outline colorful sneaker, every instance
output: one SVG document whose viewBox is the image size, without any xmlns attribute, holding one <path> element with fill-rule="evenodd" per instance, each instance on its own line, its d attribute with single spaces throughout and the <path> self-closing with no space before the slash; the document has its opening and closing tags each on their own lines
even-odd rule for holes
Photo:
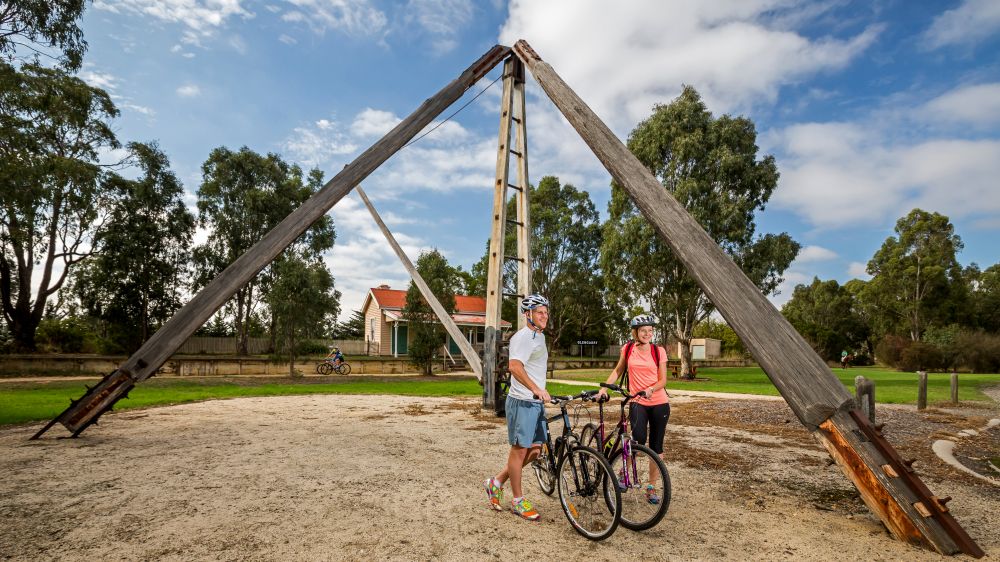
<svg viewBox="0 0 1000 562">
<path fill-rule="evenodd" d="M 540 515 L 533 507 L 527 499 L 522 497 L 519 502 L 511 502 L 511 508 L 514 513 L 525 519 L 533 521 L 539 519 Z"/>
<path fill-rule="evenodd" d="M 645 492 L 647 500 L 650 504 L 660 504 L 660 499 L 656 492 L 654 485 L 647 485 Z"/>
<path fill-rule="evenodd" d="M 500 486 L 495 478 L 492 477 L 484 481 L 483 485 L 486 491 L 491 507 L 497 511 L 502 511 L 501 503 L 503 494 L 503 488 Z"/>
</svg>

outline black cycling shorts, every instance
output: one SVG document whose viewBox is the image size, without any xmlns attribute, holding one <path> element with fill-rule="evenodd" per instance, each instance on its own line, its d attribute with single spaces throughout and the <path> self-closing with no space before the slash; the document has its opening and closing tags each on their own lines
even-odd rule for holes
<svg viewBox="0 0 1000 562">
<path fill-rule="evenodd" d="M 662 454 L 665 431 L 670 415 L 670 403 L 652 406 L 648 406 L 634 403 L 630 405 L 629 419 L 633 437 L 638 443 L 646 445 L 657 454 Z"/>
</svg>

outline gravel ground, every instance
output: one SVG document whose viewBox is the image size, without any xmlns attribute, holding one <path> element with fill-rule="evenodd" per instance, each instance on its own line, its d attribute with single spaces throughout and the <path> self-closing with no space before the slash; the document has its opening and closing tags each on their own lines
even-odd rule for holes
<svg viewBox="0 0 1000 562">
<path fill-rule="evenodd" d="M 640 534 L 621 529 L 607 541 L 595 544 L 577 535 L 566 522 L 556 499 L 543 496 L 529 477 L 526 491 L 543 516 L 534 524 L 488 509 L 480 481 L 497 471 L 506 453 L 506 432 L 500 420 L 481 414 L 475 399 L 316 395 L 223 400 L 110 414 L 80 438 L 27 441 L 38 425 L 0 430 L 0 558 L 23 560 L 184 560 L 509 559 L 514 556 L 583 557 L 592 560 L 648 559 L 941 560 L 945 557 L 894 541 L 869 513 L 850 484 L 781 401 L 676 399 L 667 437 L 667 459 L 675 492 L 667 517 L 658 527 Z M 918 457 L 917 469 L 936 495 L 955 497 L 949 508 L 972 537 L 994 558 L 1000 555 L 1000 490 L 948 467 L 929 452 L 934 436 L 974 426 L 999 412 L 976 408 L 920 413 L 908 408 L 885 408 L 878 411 L 889 439 L 906 455 Z M 1000 427 L 973 439 L 962 439 L 959 453 L 973 457 L 997 445 Z"/>
</svg>

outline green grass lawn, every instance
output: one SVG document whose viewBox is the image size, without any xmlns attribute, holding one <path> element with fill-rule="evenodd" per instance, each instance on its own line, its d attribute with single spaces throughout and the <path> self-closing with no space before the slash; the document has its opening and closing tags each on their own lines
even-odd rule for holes
<svg viewBox="0 0 1000 562">
<path fill-rule="evenodd" d="M 680 381 L 668 378 L 667 388 L 776 396 L 780 394 L 760 367 L 698 368 L 698 377 L 710 379 L 705 381 Z M 876 401 L 881 403 L 916 404 L 918 381 L 916 373 L 905 373 L 877 367 L 857 367 L 848 369 L 833 368 L 833 372 L 853 395 L 855 376 L 862 375 L 874 381 Z M 959 374 L 959 399 L 963 401 L 991 401 L 982 391 L 983 387 L 1000 385 L 1000 374 Z M 946 373 L 928 373 L 928 404 L 950 401 L 950 375 Z M 610 371 L 586 369 L 555 372 L 555 378 L 589 381 L 605 381 Z"/>
<path fill-rule="evenodd" d="M 185 403 L 203 400 L 256 396 L 272 396 L 318 394 L 377 394 L 419 396 L 480 396 L 483 388 L 472 378 L 438 377 L 415 377 L 347 377 L 333 380 L 312 378 L 302 379 L 278 378 L 226 378 L 216 377 L 194 378 L 155 378 L 139 384 L 131 392 L 129 398 L 121 401 L 115 406 L 116 410 Z M 93 381 L 52 381 L 0 383 L 0 425 L 4 425 L 52 419 L 68 407 L 70 400 L 80 398 L 85 392 L 84 383 L 94 385 Z M 552 384 L 549 391 L 560 394 L 570 394 L 582 390 L 576 386 Z"/>
<path fill-rule="evenodd" d="M 389 377 L 365 376 L 331 379 L 310 377 L 305 379 L 262 377 L 155 378 L 140 384 L 132 391 L 129 398 L 118 403 L 117 410 L 183 403 L 204 400 L 242 397 L 317 394 L 377 394 L 419 396 L 479 396 L 482 389 L 473 378 L 437 377 Z M 84 381 L 0 382 L 0 425 L 52 419 L 66 408 L 71 400 L 84 395 Z M 688 382 L 668 379 L 668 388 L 751 394 L 779 395 L 777 390 L 759 367 L 698 369 L 699 377 L 710 380 Z M 915 404 L 917 392 L 917 375 L 872 367 L 845 369 L 834 368 L 834 372 L 853 394 L 854 376 L 863 375 L 875 381 L 877 402 Z M 990 401 L 981 388 L 1000 384 L 1000 374 L 960 374 L 959 398 L 964 401 Z M 944 403 L 950 399 L 950 375 L 931 373 L 928 382 L 928 403 Z M 605 380 L 608 370 L 568 370 L 555 372 L 556 378 L 584 381 Z M 549 391 L 556 394 L 574 394 L 582 389 L 578 386 L 550 384 Z"/>
</svg>

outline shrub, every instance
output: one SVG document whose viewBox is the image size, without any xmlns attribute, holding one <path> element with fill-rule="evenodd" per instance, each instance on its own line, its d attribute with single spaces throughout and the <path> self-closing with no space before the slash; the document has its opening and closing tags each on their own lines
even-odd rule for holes
<svg viewBox="0 0 1000 562">
<path fill-rule="evenodd" d="M 319 342 L 313 341 L 302 341 L 296 347 L 296 356 L 303 356 L 301 357 L 318 355 L 325 356 L 329 351 L 327 346 Z"/>
<path fill-rule="evenodd" d="M 904 351 L 912 343 L 909 339 L 893 335 L 886 335 L 876 346 L 876 360 L 887 365 L 898 368 Z"/>
<path fill-rule="evenodd" d="M 49 351 L 68 353 L 78 353 L 93 350 L 96 337 L 84 318 L 72 317 L 60 319 L 54 318 L 43 319 L 40 323 L 36 332 L 36 342 L 40 348 Z"/>
<path fill-rule="evenodd" d="M 899 370 L 911 372 L 922 370 L 939 370 L 945 368 L 945 357 L 937 346 L 933 344 L 925 342 L 913 342 L 903 350 L 897 367 Z"/>
<path fill-rule="evenodd" d="M 964 369 L 980 373 L 995 373 L 1000 372 L 1000 335 L 987 333 L 982 331 L 973 332 L 963 331 L 956 336 L 957 363 Z"/>
</svg>

